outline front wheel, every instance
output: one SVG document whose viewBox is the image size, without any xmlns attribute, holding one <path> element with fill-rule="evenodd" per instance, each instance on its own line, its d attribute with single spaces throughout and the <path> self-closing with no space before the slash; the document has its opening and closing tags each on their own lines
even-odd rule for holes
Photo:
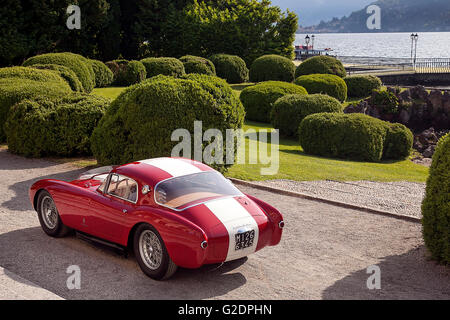
<svg viewBox="0 0 450 320">
<path fill-rule="evenodd" d="M 134 235 L 134 251 L 136 259 L 142 271 L 150 277 L 156 280 L 162 280 L 170 278 L 176 271 L 177 267 L 170 257 L 162 239 L 157 230 L 152 226 L 148 224 L 142 224 L 137 229 Z"/>
<path fill-rule="evenodd" d="M 70 228 L 69 228 L 63 224 L 60 217 L 54 201 L 49 192 L 43 190 L 38 194 L 37 209 L 38 217 L 42 228 L 46 234 L 52 237 L 63 237 L 70 232 Z"/>
</svg>

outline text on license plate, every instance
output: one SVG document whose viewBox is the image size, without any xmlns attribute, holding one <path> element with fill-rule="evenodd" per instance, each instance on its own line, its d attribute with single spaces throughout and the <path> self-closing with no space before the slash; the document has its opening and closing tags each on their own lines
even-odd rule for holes
<svg viewBox="0 0 450 320">
<path fill-rule="evenodd" d="M 242 233 L 239 233 L 235 235 L 235 250 L 238 250 L 246 248 L 252 246 L 254 241 L 255 236 L 255 232 L 256 231 L 252 230 L 251 231 L 247 231 Z"/>
</svg>

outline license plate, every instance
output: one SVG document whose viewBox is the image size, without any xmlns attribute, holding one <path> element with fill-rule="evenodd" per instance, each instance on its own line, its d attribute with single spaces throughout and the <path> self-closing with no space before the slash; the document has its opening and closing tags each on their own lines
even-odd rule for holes
<svg viewBox="0 0 450 320">
<path fill-rule="evenodd" d="M 235 237 L 235 250 L 239 250 L 244 249 L 253 245 L 255 234 L 255 230 L 245 232 L 236 234 Z"/>
</svg>

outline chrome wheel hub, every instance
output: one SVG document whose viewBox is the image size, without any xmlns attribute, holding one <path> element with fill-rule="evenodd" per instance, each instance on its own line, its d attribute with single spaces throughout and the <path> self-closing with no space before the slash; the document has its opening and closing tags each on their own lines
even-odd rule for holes
<svg viewBox="0 0 450 320">
<path fill-rule="evenodd" d="M 139 249 L 141 257 L 146 266 L 154 271 L 160 267 L 162 260 L 162 248 L 161 243 L 157 235 L 153 231 L 149 230 L 146 230 L 141 233 L 139 240 Z"/>
<path fill-rule="evenodd" d="M 58 217 L 58 213 L 55 205 L 53 200 L 50 196 L 46 196 L 42 199 L 41 204 L 41 213 L 43 221 L 47 228 L 52 229 L 54 229 L 57 225 Z"/>
</svg>

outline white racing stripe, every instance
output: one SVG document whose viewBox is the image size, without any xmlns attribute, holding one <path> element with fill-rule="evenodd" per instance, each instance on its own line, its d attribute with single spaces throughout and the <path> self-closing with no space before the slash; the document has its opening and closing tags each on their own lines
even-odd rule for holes
<svg viewBox="0 0 450 320">
<path fill-rule="evenodd" d="M 182 176 L 195 173 L 201 172 L 202 170 L 186 161 L 178 159 L 168 158 L 157 158 L 153 159 L 138 161 L 141 163 L 148 164 L 156 167 L 168 173 L 174 177 Z"/>
<path fill-rule="evenodd" d="M 225 198 L 223 199 L 215 200 L 205 203 L 205 206 L 218 218 L 228 231 L 229 239 L 229 246 L 226 261 L 238 259 L 246 256 L 255 252 L 258 243 L 259 233 L 258 224 L 248 211 L 234 198 Z M 245 249 L 235 250 L 235 235 L 240 231 L 249 231 L 254 229 L 255 235 L 253 245 Z"/>
</svg>

